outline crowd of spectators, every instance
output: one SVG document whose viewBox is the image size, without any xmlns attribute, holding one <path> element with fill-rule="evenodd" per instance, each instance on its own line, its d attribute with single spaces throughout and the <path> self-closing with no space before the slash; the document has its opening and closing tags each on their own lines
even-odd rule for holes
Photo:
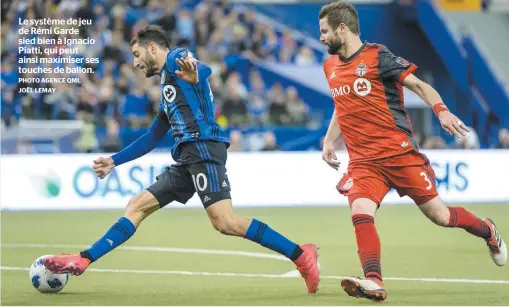
<svg viewBox="0 0 509 307">
<path fill-rule="evenodd" d="M 3 128 L 15 125 L 20 118 L 39 119 L 81 119 L 86 125 L 83 135 L 77 142 L 81 150 L 117 150 L 120 146 L 119 137 L 124 131 L 148 127 L 158 110 L 160 98 L 160 85 L 159 78 L 146 79 L 142 72 L 132 66 L 130 39 L 140 29 L 149 24 L 157 24 L 163 27 L 172 43 L 193 50 L 199 59 L 211 66 L 212 74 L 209 79 L 216 103 L 216 119 L 222 126 L 233 128 L 286 126 L 305 126 L 309 124 L 311 111 L 309 106 L 300 96 L 296 87 L 284 87 L 281 83 L 267 84 L 259 70 L 253 68 L 244 76 L 235 70 L 229 69 L 225 59 L 232 55 L 241 55 L 247 58 L 274 61 L 302 66 L 319 64 L 323 54 L 312 49 L 298 40 L 291 30 L 281 30 L 272 25 L 259 22 L 252 11 L 235 9 L 225 0 L 99 0 L 19 0 L 2 2 L 2 77 L 2 92 L 1 103 Z M 39 77 L 37 74 L 18 74 L 17 66 L 32 67 L 36 65 L 18 63 L 18 18 L 33 19 L 43 17 L 58 19 L 77 18 L 93 20 L 93 25 L 80 27 L 81 38 L 91 37 L 97 41 L 92 45 L 77 45 L 81 55 L 88 58 L 100 58 L 99 65 L 88 65 L 96 72 L 92 74 L 61 74 L 54 77 L 79 77 L 80 84 L 55 83 L 51 84 L 18 84 L 18 77 Z M 428 137 L 421 140 L 421 148 L 479 148 L 479 139 L 473 131 L 469 136 L 449 146 L 441 137 Z M 232 138 L 256 144 L 255 148 L 278 149 L 274 134 L 270 132 L 254 141 L 246 141 L 239 131 L 233 131 Z M 19 93 L 22 87 L 52 87 L 56 89 L 53 94 Z M 507 129 L 501 129 L 498 147 L 507 149 L 509 137 Z M 232 144 L 232 150 L 250 150 L 253 146 L 243 146 Z M 340 141 L 339 148 L 344 148 Z"/>
<path fill-rule="evenodd" d="M 259 71 L 253 67 L 244 79 L 238 72 L 227 68 L 225 57 L 234 54 L 253 59 L 261 59 L 293 63 L 297 65 L 317 64 L 316 53 L 293 38 L 291 31 L 279 32 L 271 26 L 257 22 L 255 14 L 249 11 L 241 12 L 232 8 L 227 1 L 143 0 L 113 1 L 78 0 L 13 1 L 4 7 L 2 23 L 2 127 L 14 125 L 20 118 L 39 119 L 83 119 L 89 128 L 105 130 L 110 141 L 116 139 L 124 128 L 138 129 L 149 126 L 159 107 L 160 95 L 160 85 L 159 78 L 146 79 L 141 72 L 133 67 L 129 41 L 138 30 L 149 24 L 157 24 L 162 26 L 173 44 L 193 50 L 200 60 L 210 65 L 213 71 L 210 81 L 216 103 L 216 114 L 219 123 L 226 127 L 279 126 L 303 126 L 308 122 L 309 106 L 300 98 L 296 87 L 283 87 L 280 83 L 266 84 Z M 83 57 L 101 59 L 98 65 L 84 65 L 94 70 L 94 74 L 53 74 L 45 77 L 80 77 L 80 84 L 34 84 L 18 84 L 18 77 L 41 77 L 41 74 L 18 74 L 18 66 L 35 68 L 36 64 L 18 64 L 18 18 L 42 18 L 64 19 L 72 17 L 93 20 L 92 25 L 80 27 L 81 38 L 91 37 L 97 41 L 92 45 L 76 45 Z M 56 87 L 54 94 L 19 93 L 22 87 Z M 98 143 L 96 139 L 85 147 Z"/>
</svg>

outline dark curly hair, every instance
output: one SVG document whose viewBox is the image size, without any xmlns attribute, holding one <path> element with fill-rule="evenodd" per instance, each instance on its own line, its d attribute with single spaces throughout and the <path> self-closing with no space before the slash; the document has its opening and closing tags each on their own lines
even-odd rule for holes
<svg viewBox="0 0 509 307">
<path fill-rule="evenodd" d="M 137 34 L 132 39 L 130 43 L 132 47 L 134 45 L 137 43 L 142 46 L 147 46 L 150 42 L 154 42 L 161 47 L 165 47 L 170 49 L 170 42 L 168 38 L 165 33 L 164 29 L 160 26 L 154 25 L 149 25 L 139 30 Z"/>
</svg>

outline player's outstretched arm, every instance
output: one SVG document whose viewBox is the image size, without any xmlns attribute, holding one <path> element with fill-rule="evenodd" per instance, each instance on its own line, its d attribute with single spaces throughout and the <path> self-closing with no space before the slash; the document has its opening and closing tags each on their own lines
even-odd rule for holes
<svg viewBox="0 0 509 307">
<path fill-rule="evenodd" d="M 148 132 L 143 135 L 127 147 L 118 153 L 106 158 L 102 157 L 95 160 L 93 168 L 97 176 L 102 179 L 110 172 L 113 167 L 118 166 L 122 164 L 136 159 L 146 154 L 154 149 L 170 128 L 170 124 L 168 122 L 165 114 L 163 111 L 159 111 L 158 115 L 152 124 Z"/>
<path fill-rule="evenodd" d="M 340 130 L 336 115 L 336 111 L 334 111 L 326 134 L 324 139 L 323 150 L 322 158 L 328 165 L 335 169 L 339 169 L 340 162 L 337 159 L 335 152 L 335 148 L 334 144 L 338 139 L 340 135 Z"/>
<path fill-rule="evenodd" d="M 433 87 L 419 79 L 415 75 L 409 74 L 403 81 L 403 85 L 414 92 L 427 104 L 432 108 L 435 114 L 440 121 L 441 125 L 450 135 L 454 135 L 457 137 L 465 136 L 469 129 L 460 119 L 450 112 L 446 105 L 443 102 L 438 92 Z"/>
</svg>

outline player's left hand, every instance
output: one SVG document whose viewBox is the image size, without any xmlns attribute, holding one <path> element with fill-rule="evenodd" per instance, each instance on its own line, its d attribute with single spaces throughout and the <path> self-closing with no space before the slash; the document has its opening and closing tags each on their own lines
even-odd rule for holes
<svg viewBox="0 0 509 307">
<path fill-rule="evenodd" d="M 447 131 L 451 135 L 453 135 L 459 138 L 462 136 L 466 136 L 466 134 L 470 131 L 466 125 L 457 117 L 448 110 L 443 110 L 438 115 L 442 128 Z"/>
<path fill-rule="evenodd" d="M 187 82 L 192 83 L 198 83 L 199 79 L 198 77 L 197 64 L 197 59 L 193 58 L 188 58 L 184 59 L 176 59 L 177 64 L 179 65 L 180 69 L 175 71 L 175 72 L 179 78 Z"/>
</svg>

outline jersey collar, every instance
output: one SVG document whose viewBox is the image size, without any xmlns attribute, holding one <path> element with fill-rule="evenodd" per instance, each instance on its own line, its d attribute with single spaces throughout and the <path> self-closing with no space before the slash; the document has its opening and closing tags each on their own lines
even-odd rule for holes
<svg viewBox="0 0 509 307">
<path fill-rule="evenodd" d="M 162 76 L 162 74 L 165 68 L 166 64 L 168 60 L 163 64 L 163 65 L 161 69 L 160 70 L 159 75 Z M 173 49 L 169 49 L 171 50 L 166 53 L 166 57 L 165 57 L 167 60 L 169 55 Z"/>
<path fill-rule="evenodd" d="M 350 57 L 346 58 L 338 54 L 339 59 L 345 63 L 350 61 L 357 57 L 363 50 L 366 46 L 367 45 L 367 41 L 364 41 L 361 47 L 353 54 Z"/>
</svg>

